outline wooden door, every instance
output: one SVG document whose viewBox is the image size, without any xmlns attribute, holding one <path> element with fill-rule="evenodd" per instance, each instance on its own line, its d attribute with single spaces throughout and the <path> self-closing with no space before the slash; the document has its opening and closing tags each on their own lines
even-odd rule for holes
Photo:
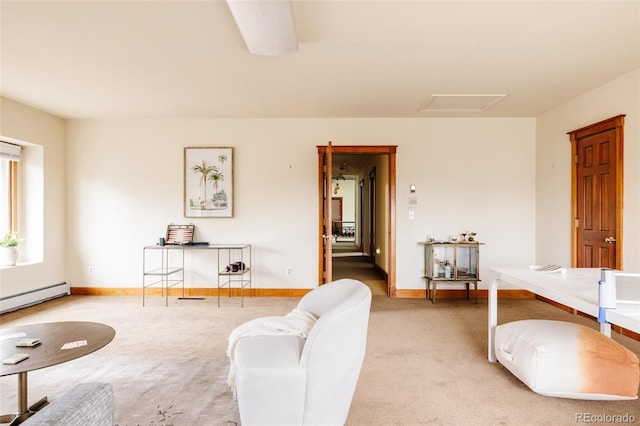
<svg viewBox="0 0 640 426">
<path fill-rule="evenodd" d="M 623 132 L 624 116 L 619 116 L 570 132 L 574 165 L 573 170 L 573 213 L 574 221 L 572 266 L 579 267 L 611 268 L 622 269 L 622 226 L 623 144 Z"/>
<path fill-rule="evenodd" d="M 332 226 L 332 144 L 330 140 L 323 154 L 323 164 L 320 171 L 323 188 L 321 192 L 323 211 L 321 218 L 321 227 L 322 235 L 320 240 L 322 245 L 321 250 L 323 254 L 322 259 L 321 284 L 332 282 L 332 244 L 334 236 Z"/>
</svg>

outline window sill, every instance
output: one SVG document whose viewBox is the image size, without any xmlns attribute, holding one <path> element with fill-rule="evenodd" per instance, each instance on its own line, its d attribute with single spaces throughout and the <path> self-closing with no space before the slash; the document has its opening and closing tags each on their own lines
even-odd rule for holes
<svg viewBox="0 0 640 426">
<path fill-rule="evenodd" d="M 42 262 L 19 262 L 15 265 L 11 266 L 0 266 L 0 270 L 6 270 L 18 268 L 26 266 L 36 265 Z"/>
</svg>

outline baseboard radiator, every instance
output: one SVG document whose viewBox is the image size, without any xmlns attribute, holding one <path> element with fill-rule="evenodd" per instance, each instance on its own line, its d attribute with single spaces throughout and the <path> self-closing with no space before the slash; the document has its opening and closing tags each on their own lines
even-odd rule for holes
<svg viewBox="0 0 640 426">
<path fill-rule="evenodd" d="M 2 314 L 40 303 L 46 301 L 60 297 L 70 295 L 70 285 L 67 281 L 61 283 L 21 293 L 0 298 L 0 314 Z"/>
</svg>

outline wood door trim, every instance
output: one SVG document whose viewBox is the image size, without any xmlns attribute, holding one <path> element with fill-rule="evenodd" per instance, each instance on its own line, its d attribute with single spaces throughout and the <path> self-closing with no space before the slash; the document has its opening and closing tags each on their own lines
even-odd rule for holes
<svg viewBox="0 0 640 426">
<path fill-rule="evenodd" d="M 388 155 L 389 174 L 389 207 L 387 220 L 388 224 L 388 295 L 393 298 L 397 296 L 396 281 L 396 157 L 397 145 L 377 146 L 362 146 L 342 145 L 340 146 L 332 145 L 332 154 L 368 154 L 373 155 L 380 154 L 384 154 Z M 319 283 L 323 283 L 321 267 L 323 265 L 322 258 L 323 253 L 322 236 L 322 206 L 323 156 L 327 149 L 326 145 L 324 146 L 317 146 L 318 154 L 318 179 L 319 185 L 318 194 L 319 200 L 318 209 L 319 231 L 318 235 L 319 247 L 318 253 L 319 255 L 318 263 L 319 267 Z"/>
<path fill-rule="evenodd" d="M 575 221 L 578 217 L 578 196 L 577 192 L 578 164 L 575 159 L 578 154 L 578 148 L 577 143 L 580 139 L 610 130 L 615 130 L 615 146 L 617 158 L 615 182 L 616 180 L 616 236 L 616 269 L 623 270 L 623 196 L 624 192 L 623 183 L 623 170 L 624 160 L 623 149 L 624 143 L 623 132 L 624 120 L 626 115 L 622 114 L 572 131 L 567 133 L 569 135 L 571 144 L 571 177 L 572 181 L 571 186 L 571 208 L 572 212 L 571 237 L 571 259 L 572 267 L 576 267 L 577 263 L 577 239 L 578 231 L 575 225 Z"/>
</svg>

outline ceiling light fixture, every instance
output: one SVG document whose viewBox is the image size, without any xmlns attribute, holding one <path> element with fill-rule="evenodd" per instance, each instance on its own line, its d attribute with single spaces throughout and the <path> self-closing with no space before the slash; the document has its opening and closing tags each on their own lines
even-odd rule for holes
<svg viewBox="0 0 640 426">
<path fill-rule="evenodd" d="M 298 45 L 291 0 L 227 0 L 228 5 L 249 50 L 253 54 L 272 56 L 298 52 Z"/>
</svg>

